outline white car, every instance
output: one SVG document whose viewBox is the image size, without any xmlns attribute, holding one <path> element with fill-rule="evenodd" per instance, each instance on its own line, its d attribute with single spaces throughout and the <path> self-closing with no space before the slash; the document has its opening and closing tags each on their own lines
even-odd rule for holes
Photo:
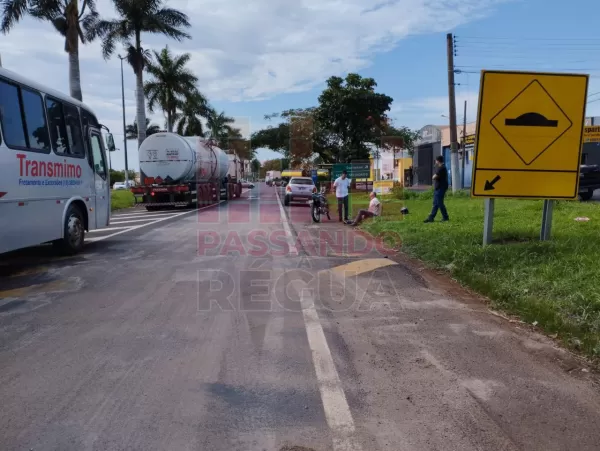
<svg viewBox="0 0 600 451">
<path fill-rule="evenodd" d="M 318 191 L 311 177 L 292 177 L 285 188 L 285 194 L 284 203 L 287 207 L 293 200 L 302 200 L 307 201 L 312 199 L 312 195 Z"/>
<path fill-rule="evenodd" d="M 134 182 L 130 180 L 131 181 L 125 182 L 115 182 L 113 186 L 113 190 L 125 190 L 134 186 Z"/>
</svg>

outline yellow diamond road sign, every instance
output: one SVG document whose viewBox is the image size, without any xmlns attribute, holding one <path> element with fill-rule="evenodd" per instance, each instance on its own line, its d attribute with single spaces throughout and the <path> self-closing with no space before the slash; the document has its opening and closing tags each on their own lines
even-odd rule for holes
<svg viewBox="0 0 600 451">
<path fill-rule="evenodd" d="M 589 75 L 536 73 L 496 71 L 483 71 L 481 76 L 474 170 L 471 194 L 475 197 L 500 197 L 558 199 L 572 199 L 577 198 L 582 144 L 582 137 Z"/>
</svg>

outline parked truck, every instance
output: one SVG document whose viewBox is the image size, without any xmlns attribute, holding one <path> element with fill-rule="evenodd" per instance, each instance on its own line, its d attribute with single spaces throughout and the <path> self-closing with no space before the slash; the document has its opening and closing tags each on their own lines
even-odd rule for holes
<svg viewBox="0 0 600 451">
<path fill-rule="evenodd" d="M 140 170 L 145 176 L 142 184 L 131 189 L 135 197 L 137 205 L 145 206 L 148 211 L 177 206 L 190 207 L 207 205 L 241 196 L 242 187 L 240 179 L 239 159 L 234 155 L 229 155 L 209 140 L 199 137 L 186 137 L 173 133 L 160 132 L 147 137 L 142 143 L 139 149 L 139 160 Z"/>
<path fill-rule="evenodd" d="M 268 186 L 272 186 L 274 181 L 274 180 L 282 178 L 281 177 L 281 171 L 277 171 L 271 170 L 272 171 L 267 171 L 266 174 L 265 181 Z"/>
</svg>

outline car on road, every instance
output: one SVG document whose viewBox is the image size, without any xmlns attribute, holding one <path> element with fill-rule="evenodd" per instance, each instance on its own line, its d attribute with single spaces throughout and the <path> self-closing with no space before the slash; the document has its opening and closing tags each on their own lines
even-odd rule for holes
<svg viewBox="0 0 600 451">
<path fill-rule="evenodd" d="M 595 190 L 600 189 L 600 165 L 580 165 L 579 197 L 582 201 L 586 201 L 592 199 Z"/>
<path fill-rule="evenodd" d="M 253 183 L 245 180 L 241 180 L 242 188 L 247 188 L 252 189 L 256 186 Z"/>
<path fill-rule="evenodd" d="M 113 185 L 113 190 L 125 190 L 134 186 L 134 182 L 133 181 L 130 181 L 126 182 L 115 182 Z"/>
<path fill-rule="evenodd" d="M 287 207 L 293 200 L 299 200 L 308 201 L 312 199 L 313 193 L 317 193 L 317 189 L 311 177 L 292 177 L 285 187 L 285 192 L 284 203 Z"/>
</svg>

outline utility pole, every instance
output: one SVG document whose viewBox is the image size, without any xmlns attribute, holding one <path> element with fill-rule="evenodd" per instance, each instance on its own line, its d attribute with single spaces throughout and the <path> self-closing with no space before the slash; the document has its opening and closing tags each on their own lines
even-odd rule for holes
<svg viewBox="0 0 600 451">
<path fill-rule="evenodd" d="M 450 128 L 451 163 L 452 183 L 452 191 L 456 192 L 459 181 L 458 140 L 456 110 L 455 88 L 454 75 L 454 39 L 452 33 L 447 33 L 447 49 L 448 71 L 449 112 Z"/>
<path fill-rule="evenodd" d="M 127 146 L 126 125 L 125 108 L 124 85 L 123 60 L 127 57 L 121 57 L 119 54 L 118 56 L 121 61 L 121 70 L 122 92 L 122 109 L 123 131 L 124 152 L 125 166 L 125 186 L 128 187 L 128 163 Z M 137 124 L 139 127 L 144 125 Z M 143 180 L 139 180 L 143 183 Z"/>
<path fill-rule="evenodd" d="M 463 129 L 463 136 L 462 140 L 463 140 L 462 162 L 461 185 L 461 189 L 465 188 L 465 171 L 466 149 L 466 128 L 467 106 L 467 102 L 465 99 L 464 106 Z"/>
</svg>

